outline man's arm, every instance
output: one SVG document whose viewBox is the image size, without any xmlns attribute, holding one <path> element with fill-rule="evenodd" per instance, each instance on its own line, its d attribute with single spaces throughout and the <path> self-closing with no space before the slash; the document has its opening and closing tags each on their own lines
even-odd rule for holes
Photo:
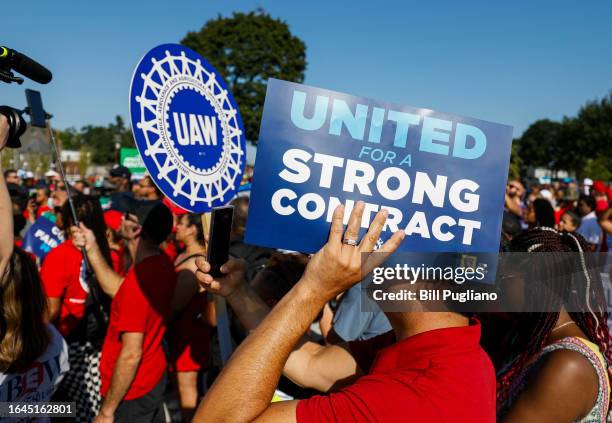
<svg viewBox="0 0 612 423">
<path fill-rule="evenodd" d="M 337 390 L 352 383 L 362 376 L 363 372 L 358 365 L 355 359 L 347 349 L 347 344 L 327 345 L 323 346 L 315 342 L 309 341 L 304 341 L 290 353 L 283 370 L 283 374 L 299 386 L 325 392 Z"/>
<path fill-rule="evenodd" d="M 102 421 L 113 418 L 114 413 L 128 391 L 136 375 L 142 356 L 143 333 L 129 332 L 124 332 L 121 336 L 122 348 L 114 368 L 110 386 L 102 404 L 97 420 Z"/>
<path fill-rule="evenodd" d="M 324 307 L 319 322 L 319 328 L 321 332 L 322 337 L 327 341 L 328 336 L 332 330 L 332 325 L 334 314 L 328 302 Z"/>
<path fill-rule="evenodd" d="M 107 263 L 98 246 L 94 233 L 81 222 L 79 227 L 73 226 L 71 230 L 74 245 L 78 248 L 86 247 L 87 257 L 90 263 L 100 286 L 104 292 L 112 298 L 116 293 L 121 285 L 123 277 L 114 271 L 111 266 Z"/>
<path fill-rule="evenodd" d="M 277 422 L 295 421 L 296 400 L 280 405 L 270 403 L 284 366 L 292 350 L 327 301 L 362 279 L 362 253 L 371 253 L 387 217 L 387 211 L 379 212 L 359 246 L 346 245 L 342 242 L 344 206 L 338 206 L 334 213 L 328 243 L 310 260 L 304 275 L 289 293 L 275 306 L 264 320 L 236 351 L 211 388 L 197 410 L 194 421 L 207 421 L 239 423 L 256 421 Z M 403 232 L 398 232 L 378 250 L 384 254 L 370 255 L 364 264 L 365 272 L 384 261 L 384 257 L 396 250 L 403 238 Z M 357 239 L 364 208 L 364 202 L 358 202 L 351 214 L 346 233 L 346 238 Z M 205 279 L 212 281 L 211 275 L 204 275 Z"/>
<path fill-rule="evenodd" d="M 61 304 L 62 298 L 54 297 L 47 297 L 47 314 L 48 322 L 53 322 L 59 318 L 60 314 Z"/>
<path fill-rule="evenodd" d="M 330 345 L 324 346 L 304 338 L 294 349 L 289 356 L 283 370 L 283 374 L 301 387 L 315 389 L 325 393 L 345 382 L 357 379 L 362 373 L 352 355 L 343 347 Z M 239 260 L 233 260 L 222 266 L 221 271 L 227 275 L 219 280 L 211 280 L 206 277 L 210 269 L 209 264 L 202 258 L 196 261 L 198 268 L 196 275 L 204 288 L 213 293 L 225 297 L 228 303 L 243 326 L 249 333 L 255 330 L 270 312 L 270 308 L 244 280 L 245 264 Z"/>
<path fill-rule="evenodd" d="M 35 223 L 36 219 L 36 213 L 35 200 L 31 198 L 27 201 L 26 209 L 27 217 L 27 223 L 28 221 L 30 225 L 31 224 Z"/>
<path fill-rule="evenodd" d="M 4 276 L 12 255 L 14 246 L 13 220 L 12 205 L 1 165 L 0 166 L 0 222 L 3 222 L 0 225 L 0 279 Z M 9 127 L 7 119 L 4 115 L 0 115 L 0 151 L 3 150 L 8 139 Z"/>
</svg>

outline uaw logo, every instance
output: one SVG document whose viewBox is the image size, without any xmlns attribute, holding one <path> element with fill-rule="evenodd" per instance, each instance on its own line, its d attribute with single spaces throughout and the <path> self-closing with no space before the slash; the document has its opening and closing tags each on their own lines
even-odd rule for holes
<svg viewBox="0 0 612 423">
<path fill-rule="evenodd" d="M 245 142 L 244 131 L 238 108 L 223 79 L 206 60 L 193 51 L 181 45 L 166 44 L 155 47 L 142 58 L 133 75 L 130 93 L 130 112 L 133 132 L 137 147 L 148 171 L 159 188 L 175 204 L 190 211 L 200 213 L 227 203 L 234 195 L 241 181 L 245 163 Z"/>
</svg>

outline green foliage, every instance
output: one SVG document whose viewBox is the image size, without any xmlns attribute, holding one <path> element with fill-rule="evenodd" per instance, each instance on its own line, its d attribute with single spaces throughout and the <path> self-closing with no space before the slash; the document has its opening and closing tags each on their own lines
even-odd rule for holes
<svg viewBox="0 0 612 423">
<path fill-rule="evenodd" d="M 521 157 L 524 166 L 543 167 L 554 169 L 557 163 L 556 159 L 559 155 L 559 141 L 562 124 L 558 122 L 554 122 L 545 118 L 544 120 L 539 120 L 530 125 L 529 127 L 518 140 L 517 145 L 517 154 Z"/>
<path fill-rule="evenodd" d="M 91 153 L 87 147 L 83 145 L 80 149 L 79 162 L 78 161 L 79 172 L 81 176 L 81 177 L 85 177 L 87 170 L 91 163 Z"/>
<path fill-rule="evenodd" d="M 513 140 L 511 151 L 511 156 L 509 168 L 508 179 L 520 179 L 521 169 L 523 165 L 523 161 L 519 153 L 519 145 L 517 140 Z"/>
<path fill-rule="evenodd" d="M 62 149 L 73 150 L 79 150 L 81 142 L 79 132 L 73 126 L 67 129 L 62 131 L 56 131 L 56 137 L 61 143 Z"/>
<path fill-rule="evenodd" d="M 3 170 L 6 170 L 12 167 L 11 161 L 12 157 L 12 151 L 14 150 L 8 149 L 4 149 L 4 150 L 0 152 L 0 163 L 2 167 Z"/>
<path fill-rule="evenodd" d="M 224 78 L 239 106 L 245 128 L 246 138 L 253 143 L 257 142 L 266 88 L 266 83 L 269 78 L 276 78 L 296 82 L 303 82 L 306 65 L 306 46 L 300 39 L 292 35 L 286 23 L 260 11 L 247 13 L 234 13 L 232 17 L 225 18 L 220 16 L 207 22 L 200 31 L 188 33 L 180 43 L 196 51 L 208 60 Z"/>
<path fill-rule="evenodd" d="M 596 158 L 587 160 L 586 164 L 584 168 L 584 175 L 596 180 L 596 179 L 600 179 L 606 181 L 612 180 L 612 155 L 608 154 L 609 155 L 600 155 Z"/>
<path fill-rule="evenodd" d="M 579 111 L 576 117 L 566 117 L 560 122 L 555 122 L 548 120 L 540 120 L 533 123 L 517 141 L 518 147 L 517 152 L 523 162 L 521 166 L 521 173 L 525 173 L 527 167 L 546 167 L 552 170 L 566 170 L 575 174 L 579 178 L 588 177 L 607 180 L 611 178 L 612 161 L 611 157 L 612 147 L 612 93 L 598 101 L 592 101 L 585 104 Z"/>
<path fill-rule="evenodd" d="M 91 161 L 96 164 L 108 164 L 117 162 L 117 151 L 115 145 L 118 141 L 122 147 L 134 147 L 133 137 L 130 128 L 126 127 L 124 121 L 120 116 L 115 116 L 115 122 L 105 126 L 98 126 L 88 125 L 82 128 L 78 136 L 81 144 L 75 149 L 79 149 L 84 145 L 91 154 Z"/>
</svg>

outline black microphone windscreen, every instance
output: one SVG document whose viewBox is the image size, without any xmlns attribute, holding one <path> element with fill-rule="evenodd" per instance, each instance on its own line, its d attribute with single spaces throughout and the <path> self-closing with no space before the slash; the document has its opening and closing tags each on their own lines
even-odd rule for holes
<svg viewBox="0 0 612 423">
<path fill-rule="evenodd" d="M 14 70 L 38 83 L 45 84 L 49 83 L 52 78 L 52 73 L 47 69 L 27 56 L 17 52 L 15 52 L 15 58 L 13 68 Z"/>
</svg>

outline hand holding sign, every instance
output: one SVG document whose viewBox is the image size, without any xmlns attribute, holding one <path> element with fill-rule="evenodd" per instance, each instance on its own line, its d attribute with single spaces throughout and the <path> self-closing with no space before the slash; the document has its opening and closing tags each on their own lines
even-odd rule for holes
<svg viewBox="0 0 612 423">
<path fill-rule="evenodd" d="M 245 283 L 245 274 L 247 266 L 245 260 L 231 259 L 220 268 L 221 273 L 225 276 L 218 278 L 214 278 L 209 273 L 211 269 L 210 265 L 204 258 L 196 258 L 196 264 L 197 268 L 196 275 L 197 280 L 204 289 L 213 294 L 219 295 L 223 297 L 227 297 L 233 294 L 241 284 Z"/>
<path fill-rule="evenodd" d="M 307 266 L 303 279 L 305 283 L 309 283 L 314 291 L 319 293 L 327 300 L 348 289 L 359 281 L 375 267 L 383 263 L 387 257 L 398 248 L 405 236 L 404 231 L 397 231 L 375 254 L 371 254 L 379 237 L 388 215 L 386 210 L 379 211 L 369 226 L 368 231 L 359 243 L 358 238 L 364 211 L 364 202 L 358 202 L 351 212 L 345 233 L 343 227 L 343 219 L 345 207 L 341 205 L 336 207 L 333 214 L 328 241 L 311 259 Z"/>
</svg>

